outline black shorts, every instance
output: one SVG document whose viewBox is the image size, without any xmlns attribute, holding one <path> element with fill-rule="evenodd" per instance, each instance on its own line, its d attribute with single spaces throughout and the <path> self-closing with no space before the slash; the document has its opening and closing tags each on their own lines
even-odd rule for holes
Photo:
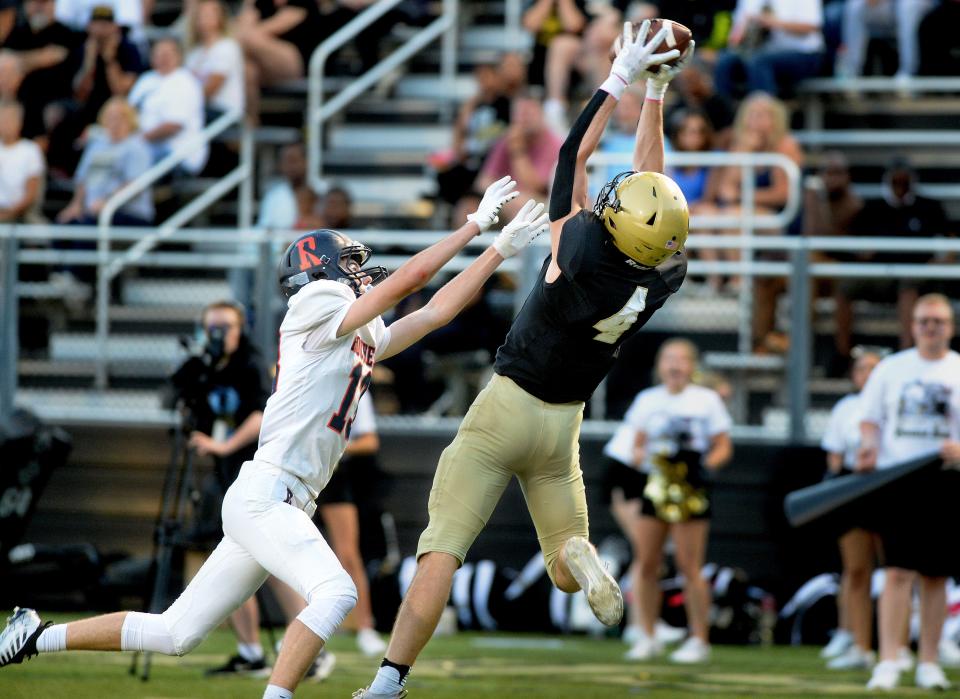
<svg viewBox="0 0 960 699">
<path fill-rule="evenodd" d="M 883 518 L 883 508 L 872 498 L 868 497 L 855 500 L 838 509 L 835 516 L 829 520 L 830 526 L 839 538 L 853 529 L 861 529 L 872 532 L 878 532 L 880 524 L 878 520 Z M 829 480 L 856 474 L 852 469 L 844 467 L 835 475 L 828 473 L 823 480 Z"/>
<path fill-rule="evenodd" d="M 333 504 L 350 503 L 358 506 L 372 497 L 376 481 L 369 476 L 377 471 L 376 456 L 357 456 L 342 459 L 328 483 L 320 493 L 316 501 L 318 506 Z"/>
<path fill-rule="evenodd" d="M 611 496 L 614 489 L 619 488 L 623 493 L 624 498 L 628 500 L 639 500 L 641 505 L 641 515 L 658 518 L 655 504 L 643 494 L 648 480 L 647 474 L 612 458 L 607 457 L 603 491 L 605 501 L 608 505 L 612 500 Z M 703 513 L 691 516 L 690 520 L 710 519 L 713 504 L 709 504 L 707 508 Z M 711 495 L 709 486 L 705 486 L 707 497 L 709 503 Z"/>
<path fill-rule="evenodd" d="M 960 496 L 960 472 L 932 469 L 908 477 L 884 490 L 877 500 L 878 507 L 885 511 L 885 516 L 874 515 L 883 542 L 885 563 L 889 566 L 912 570 L 929 577 L 948 577 L 960 574 L 960 554 L 950 533 L 956 529 L 955 507 Z"/>
</svg>

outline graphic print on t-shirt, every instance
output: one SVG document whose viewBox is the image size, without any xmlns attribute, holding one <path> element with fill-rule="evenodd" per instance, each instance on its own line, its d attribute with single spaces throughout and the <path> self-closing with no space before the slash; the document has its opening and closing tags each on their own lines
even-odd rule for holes
<svg viewBox="0 0 960 699">
<path fill-rule="evenodd" d="M 898 404 L 896 435 L 906 437 L 949 438 L 949 410 L 951 394 L 951 387 L 938 383 L 925 383 L 919 379 L 903 384 Z"/>
</svg>

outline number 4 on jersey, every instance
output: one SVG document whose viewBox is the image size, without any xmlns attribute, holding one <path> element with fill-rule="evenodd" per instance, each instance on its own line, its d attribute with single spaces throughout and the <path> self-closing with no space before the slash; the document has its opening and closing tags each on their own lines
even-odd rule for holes
<svg viewBox="0 0 960 699">
<path fill-rule="evenodd" d="M 625 305 L 614 314 L 598 322 L 593 327 L 600 332 L 593 339 L 609 344 L 615 344 L 618 340 L 636 321 L 640 313 L 644 311 L 648 291 L 646 287 L 638 286 Z"/>
</svg>

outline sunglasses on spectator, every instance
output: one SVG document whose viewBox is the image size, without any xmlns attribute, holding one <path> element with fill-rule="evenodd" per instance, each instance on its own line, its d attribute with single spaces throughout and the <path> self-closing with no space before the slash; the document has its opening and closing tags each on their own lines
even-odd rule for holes
<svg viewBox="0 0 960 699">
<path fill-rule="evenodd" d="M 914 321 L 917 325 L 924 326 L 930 324 L 937 326 L 943 326 L 948 324 L 950 320 L 945 318 L 927 317 L 923 317 L 919 318 L 915 318 Z"/>
</svg>

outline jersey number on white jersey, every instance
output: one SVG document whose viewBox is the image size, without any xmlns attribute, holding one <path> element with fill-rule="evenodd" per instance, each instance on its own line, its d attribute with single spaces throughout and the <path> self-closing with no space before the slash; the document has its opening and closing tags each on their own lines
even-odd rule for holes
<svg viewBox="0 0 960 699">
<path fill-rule="evenodd" d="M 624 306 L 614 314 L 596 323 L 593 327 L 600 332 L 594 337 L 595 340 L 609 344 L 615 344 L 621 336 L 625 332 L 635 323 L 640 313 L 644 311 L 648 291 L 647 287 L 638 286 Z"/>
<path fill-rule="evenodd" d="M 345 439 L 349 439 L 351 429 L 360 398 L 366 391 L 372 379 L 372 367 L 357 361 L 349 375 L 349 383 L 337 411 L 330 419 L 327 426 L 331 429 L 343 435 Z"/>
</svg>

